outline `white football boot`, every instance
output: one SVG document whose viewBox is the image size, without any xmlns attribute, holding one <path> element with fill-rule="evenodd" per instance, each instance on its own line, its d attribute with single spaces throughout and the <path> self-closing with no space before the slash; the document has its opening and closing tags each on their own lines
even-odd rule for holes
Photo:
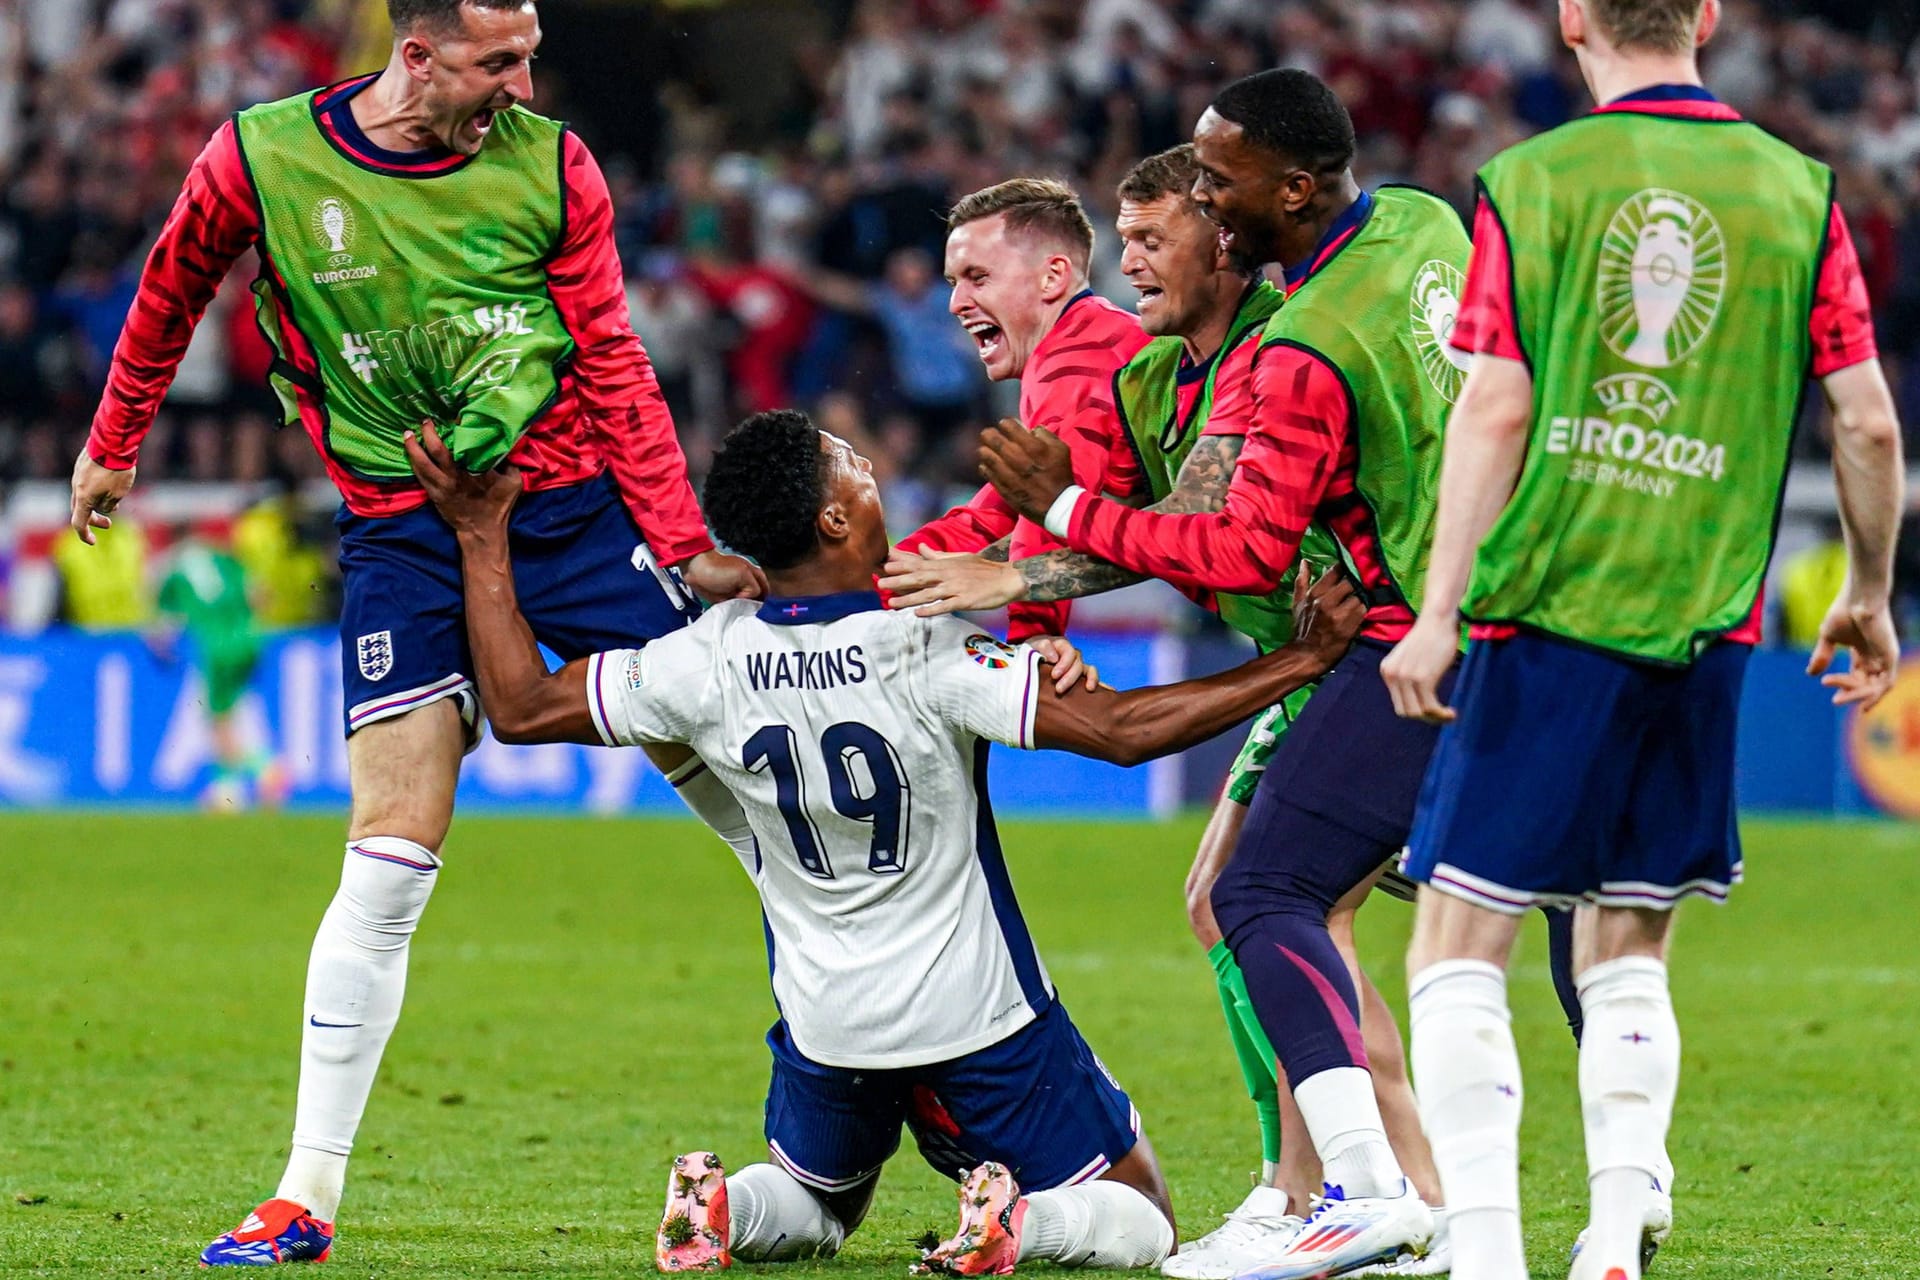
<svg viewBox="0 0 1920 1280">
<path fill-rule="evenodd" d="M 1289 1213 L 1287 1192 L 1270 1186 L 1255 1187 L 1218 1229 L 1185 1244 L 1161 1264 L 1161 1273 L 1176 1280 L 1228 1280 L 1260 1262 L 1278 1255 L 1306 1223 L 1302 1217 Z"/>
<path fill-rule="evenodd" d="M 1432 1208 L 1434 1229 L 1423 1256 L 1405 1252 L 1395 1261 L 1362 1268 L 1347 1274 L 1354 1276 L 1426 1277 L 1444 1275 L 1451 1271 L 1452 1259 L 1447 1210 L 1443 1208 Z"/>
<path fill-rule="evenodd" d="M 1396 1262 L 1405 1254 L 1424 1255 L 1434 1230 L 1433 1214 L 1405 1179 L 1397 1197 L 1345 1197 L 1341 1188 L 1329 1185 L 1307 1222 L 1285 1250 L 1240 1273 L 1243 1280 L 1314 1280 L 1343 1275 L 1377 1263 Z"/>
<path fill-rule="evenodd" d="M 1657 1179 L 1653 1184 L 1653 1196 L 1647 1208 L 1641 1241 L 1640 1266 L 1643 1274 L 1649 1270 L 1659 1249 L 1669 1238 L 1673 1225 L 1673 1203 L 1671 1192 Z M 1572 1248 L 1571 1259 L 1575 1267 L 1574 1275 L 1579 1275 L 1578 1263 L 1588 1241 L 1588 1229 L 1583 1227 Z"/>
</svg>

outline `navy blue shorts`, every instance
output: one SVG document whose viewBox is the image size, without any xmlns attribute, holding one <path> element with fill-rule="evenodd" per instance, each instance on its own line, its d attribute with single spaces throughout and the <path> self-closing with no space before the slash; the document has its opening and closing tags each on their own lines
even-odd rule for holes
<svg viewBox="0 0 1920 1280">
<path fill-rule="evenodd" d="M 1535 905 L 1589 901 L 1609 906 L 1665 908 L 1692 894 L 1723 900 L 1741 873 L 1734 793 L 1735 723 L 1749 647 L 1716 643 L 1687 668 L 1655 667 L 1530 634 L 1473 644 L 1454 701 L 1460 718 L 1445 730 L 1426 779 L 1406 870 L 1414 879 L 1494 910 L 1517 913 Z"/>
<path fill-rule="evenodd" d="M 823 1065 L 806 1058 L 791 1041 L 784 1020 L 768 1032 L 773 1068 L 766 1109 L 766 1136 L 773 1155 L 799 1182 L 826 1192 L 847 1190 L 868 1180 L 898 1148 L 903 1123 L 911 1130 L 925 1160 L 938 1171 L 956 1181 L 988 1159 L 1007 1165 L 1023 1190 L 1042 1190 L 1097 1178 L 1134 1148 L 1140 1127 L 1129 1098 L 1088 1046 L 1056 998 L 1032 1023 L 988 1048 L 939 1064 L 895 1069 L 856 1069 Z"/>
<path fill-rule="evenodd" d="M 344 600 L 340 619 L 346 733 L 448 697 L 459 697 L 469 712 L 475 705 L 464 617 L 460 556 L 454 532 L 427 506 L 398 516 L 371 519 L 342 510 L 337 518 Z M 685 624 L 698 613 L 697 603 L 672 574 L 658 570 L 610 478 L 602 478 L 522 496 L 511 517 L 510 544 L 519 604 L 537 639 L 566 662 L 609 649 L 640 646 Z"/>
<path fill-rule="evenodd" d="M 1378 669 L 1389 648 L 1376 642 L 1359 641 L 1321 683 L 1278 745 L 1253 797 L 1233 856 L 1216 881 L 1211 898 L 1218 921 L 1232 944 L 1234 933 L 1265 913 L 1290 909 L 1323 916 L 1337 901 L 1401 852 L 1410 829 L 1422 780 L 1439 731 L 1434 726 L 1398 717 Z M 1445 697 L 1455 673 L 1450 670 L 1440 689 Z"/>
</svg>

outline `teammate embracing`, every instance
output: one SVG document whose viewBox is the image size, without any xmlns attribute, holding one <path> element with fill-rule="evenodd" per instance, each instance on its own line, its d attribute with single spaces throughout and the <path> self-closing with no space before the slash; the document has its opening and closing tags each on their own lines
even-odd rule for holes
<svg viewBox="0 0 1920 1280">
<path fill-rule="evenodd" d="M 1681 1055 L 1665 960 L 1673 910 L 1687 896 L 1723 900 L 1741 872 L 1733 780 L 1736 717 L 1800 401 L 1808 376 L 1819 380 L 1833 412 L 1835 473 L 1850 573 L 1822 628 L 1810 672 L 1824 673 L 1837 647 L 1852 650 L 1852 670 L 1824 677 L 1838 703 L 1871 708 L 1891 685 L 1898 659 L 1888 595 L 1903 489 L 1899 428 L 1876 354 L 1864 285 L 1828 169 L 1742 119 L 1702 88 L 1695 54 L 1719 20 L 1718 0 L 1560 0 L 1560 26 L 1599 109 L 1497 156 L 1482 170 L 1470 281 L 1453 342 L 1476 358 L 1449 426 L 1424 611 L 1382 669 L 1402 715 L 1447 725 L 1425 780 L 1407 871 L 1423 883 L 1409 964 L 1413 1055 L 1423 1115 L 1449 1199 L 1457 1280 L 1523 1280 L 1517 1156 L 1522 1079 L 1510 1029 L 1504 974 L 1519 914 L 1537 903 L 1582 903 L 1576 947 L 1584 1028 L 1579 1071 L 1592 1215 L 1573 1273 L 1580 1280 L 1636 1280 L 1665 1210 L 1660 1183 Z M 1444 682 L 1463 614 L 1477 629 L 1450 708 Z"/>
<path fill-rule="evenodd" d="M 1076 550 L 1193 589 L 1261 593 L 1277 589 L 1313 522 L 1332 533 L 1369 599 L 1368 621 L 1352 651 L 1318 687 L 1277 747 L 1253 799 L 1237 849 L 1213 885 L 1211 904 L 1322 1161 L 1326 1192 L 1310 1219 L 1258 1269 L 1265 1280 L 1303 1280 L 1427 1250 L 1433 1215 L 1408 1183 L 1386 1136 L 1360 1032 L 1358 992 L 1326 924 L 1336 906 L 1355 903 L 1404 844 L 1435 729 L 1395 718 L 1377 664 L 1411 625 L 1422 596 L 1442 429 L 1465 359 L 1446 351 L 1469 245 L 1457 215 L 1435 196 L 1399 186 L 1363 192 L 1350 169 L 1355 144 L 1351 120 L 1332 90 L 1308 72 L 1262 72 L 1225 87 L 1200 119 L 1193 136 L 1201 174 L 1192 195 L 1218 224 L 1229 252 L 1284 266 L 1287 298 L 1259 336 L 1251 381 L 1254 421 L 1218 510 L 1182 513 L 1133 510 L 1067 483 L 1056 444 L 1043 434 L 989 429 L 982 461 L 990 480 L 1023 514 L 1039 515 Z"/>
<path fill-rule="evenodd" d="M 1199 172 L 1191 143 L 1140 160 L 1118 186 L 1122 272 L 1138 293 L 1141 324 L 1155 338 L 1115 375 L 1113 401 L 1119 422 L 1143 467 L 1155 512 L 1209 512 L 1220 508 L 1252 424 L 1252 372 L 1262 330 L 1283 301 L 1279 290 L 1220 247 L 1217 229 L 1190 199 Z M 1184 1245 L 1162 1271 L 1181 1280 L 1225 1280 L 1268 1257 L 1296 1233 L 1321 1185 L 1321 1167 L 1209 903 L 1213 882 L 1234 848 L 1257 786 L 1282 736 L 1312 690 L 1304 689 L 1256 718 L 1204 834 L 1186 885 L 1190 926 L 1213 967 L 1233 1047 L 1259 1118 L 1264 1166 L 1262 1181 L 1215 1231 Z M 1067 548 L 1005 563 L 974 557 L 929 558 L 896 552 L 880 585 L 893 592 L 893 607 L 915 607 L 924 616 L 1083 596 L 1142 581 L 1146 576 Z M 1365 1014 L 1361 1021 L 1375 1086 L 1396 1151 L 1421 1189 L 1438 1195 L 1393 1016 L 1356 962 L 1350 906 L 1334 913 L 1329 929 L 1358 978 Z M 1190 593 L 1264 650 L 1280 646 L 1291 637 L 1290 589 L 1266 594 Z M 1302 540 L 1299 557 L 1323 567 L 1338 563 L 1339 551 L 1325 532 L 1313 527 Z M 1421 1265 L 1445 1270 L 1444 1250 Z"/>
<path fill-rule="evenodd" d="M 529 479 L 511 531 L 535 632 L 562 657 L 640 643 L 679 628 L 697 608 L 680 581 L 715 599 L 761 590 L 757 569 L 714 550 L 693 498 L 671 421 L 626 309 L 606 184 L 590 153 L 562 124 L 525 111 L 540 28 L 532 0 L 388 0 L 395 41 L 384 71 L 241 112 L 217 132 L 197 161 L 147 263 L 73 487 L 72 525 L 90 543 L 132 486 L 138 448 L 218 282 L 248 248 L 260 251 L 257 315 L 277 354 L 270 377 L 288 422 L 307 430 L 340 492 L 343 670 L 352 812 L 340 886 L 316 934 L 308 971 L 292 1154 L 276 1195 L 202 1253 L 206 1265 L 260 1265 L 326 1258 L 348 1158 L 385 1045 L 400 1016 L 411 939 L 437 879 L 463 753 L 477 736 L 479 711 L 461 617 L 462 578 L 452 531 L 430 508 L 409 467 L 401 436 L 428 418 L 441 424 L 461 465 L 483 469 L 511 459 Z M 694 811 L 734 839 L 748 839 L 737 804 L 678 747 L 655 754 Z"/>
<path fill-rule="evenodd" d="M 1075 192 L 1058 181 L 1018 177 L 961 198 L 949 215 L 945 262 L 951 311 L 975 341 L 989 379 L 1019 380 L 1019 420 L 1029 428 L 1046 427 L 1069 445 L 1075 482 L 1090 490 L 1132 498 L 1141 486 L 1139 466 L 1112 416 L 1112 374 L 1147 343 L 1136 317 L 1093 293 L 1088 282 L 1094 230 Z M 1062 545 L 1035 522 L 1023 518 L 989 486 L 967 503 L 928 523 L 898 543 L 901 551 L 926 554 L 986 552 L 998 560 L 1037 554 Z M 1016 603 L 1009 611 L 1009 639 L 1020 640 L 1066 633 L 1068 603 Z"/>
<path fill-rule="evenodd" d="M 871 585 L 888 552 L 884 516 L 868 462 L 795 410 L 750 417 L 723 442 L 705 487 L 705 506 L 716 535 L 763 566 L 774 594 L 762 605 L 733 601 L 646 650 L 613 650 L 549 673 L 516 604 L 507 527 L 518 484 L 506 474 L 463 475 L 429 430 L 414 462 L 459 537 L 469 582 L 468 622 L 480 683 L 499 732 L 517 741 L 691 744 L 742 801 L 757 839 L 749 868 L 762 903 L 779 1020 L 767 1037 L 774 1064 L 764 1116 L 771 1159 L 725 1175 L 717 1157 L 701 1151 L 676 1160 L 656 1252 L 664 1271 L 832 1255 L 859 1224 L 905 1124 L 935 1168 L 961 1182 L 959 1231 L 922 1257 L 919 1270 L 969 1275 L 1006 1273 L 1025 1260 L 1114 1267 L 1154 1266 L 1171 1250 L 1175 1230 L 1161 1174 L 1130 1102 L 1074 1028 L 1026 930 L 1001 851 L 986 787 L 988 745 L 1055 748 L 1129 764 L 1198 743 L 1315 678 L 1343 652 L 1360 614 L 1351 586 L 1330 573 L 1302 596 L 1306 611 L 1291 643 L 1231 672 L 1157 689 L 1046 691 L 1036 649 L 1001 643 L 961 621 L 886 610 Z"/>
</svg>

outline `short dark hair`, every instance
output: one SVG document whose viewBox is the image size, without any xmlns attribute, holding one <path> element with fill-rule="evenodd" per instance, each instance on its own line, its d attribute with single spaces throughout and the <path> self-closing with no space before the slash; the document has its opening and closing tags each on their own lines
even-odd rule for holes
<svg viewBox="0 0 1920 1280">
<path fill-rule="evenodd" d="M 827 455 L 821 447 L 820 431 L 803 411 L 780 409 L 750 415 L 728 434 L 716 452 L 703 489 L 702 504 L 709 527 L 718 543 L 772 571 L 790 568 L 810 555 L 818 545 L 816 520 L 826 498 Z"/>
<path fill-rule="evenodd" d="M 1682 55 L 1692 51 L 1702 9 L 1702 0 L 1593 0 L 1589 8 L 1589 14 L 1609 43 L 1621 50 L 1637 49 L 1671 55 Z"/>
<path fill-rule="evenodd" d="M 1142 159 L 1123 178 L 1117 189 L 1118 199 L 1140 203 L 1148 203 L 1170 195 L 1189 196 L 1200 171 L 1192 143 L 1184 143 Z"/>
<path fill-rule="evenodd" d="M 535 0 L 386 0 L 392 28 L 397 35 L 414 30 L 423 24 L 443 29 L 456 24 L 462 4 L 471 3 L 476 7 L 500 10 L 517 9 Z"/>
<path fill-rule="evenodd" d="M 1248 140 L 1316 174 L 1339 173 L 1351 164 L 1356 148 L 1354 127 L 1346 109 L 1334 92 L 1316 76 L 1298 68 L 1263 71 L 1228 84 L 1213 100 L 1210 108 L 1222 118 L 1241 127 Z"/>
<path fill-rule="evenodd" d="M 1076 251 L 1079 264 L 1083 269 L 1090 259 L 1094 242 L 1094 228 L 1075 191 L 1064 183 L 1053 179 L 1015 178 L 969 194 L 954 205 L 946 221 L 949 232 L 967 223 L 1004 213 L 1008 231 L 1040 234 Z"/>
</svg>

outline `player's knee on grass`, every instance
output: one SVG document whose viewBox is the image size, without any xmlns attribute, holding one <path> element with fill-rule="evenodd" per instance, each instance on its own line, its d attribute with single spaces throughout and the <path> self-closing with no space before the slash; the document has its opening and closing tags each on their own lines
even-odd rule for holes
<svg viewBox="0 0 1920 1280">
<path fill-rule="evenodd" d="M 1047 1259 L 1064 1266 L 1128 1269 L 1156 1267 L 1174 1250 L 1177 1234 L 1169 1196 L 1151 1144 L 1143 1133 L 1130 1151 L 1095 1180 L 1029 1193 L 1020 1259 Z"/>
<path fill-rule="evenodd" d="M 784 1169 L 769 1162 L 747 1166 L 727 1177 L 731 1251 L 738 1260 L 752 1262 L 781 1262 L 833 1256 L 866 1212 L 877 1179 L 845 1192 L 829 1195 L 806 1187 Z"/>
<path fill-rule="evenodd" d="M 392 836 L 411 841 L 438 854 L 450 826 L 459 771 L 466 745 L 466 731 L 456 699 L 445 698 L 392 719 L 365 725 L 347 740 L 352 803 L 349 840 L 371 836 Z"/>
</svg>

